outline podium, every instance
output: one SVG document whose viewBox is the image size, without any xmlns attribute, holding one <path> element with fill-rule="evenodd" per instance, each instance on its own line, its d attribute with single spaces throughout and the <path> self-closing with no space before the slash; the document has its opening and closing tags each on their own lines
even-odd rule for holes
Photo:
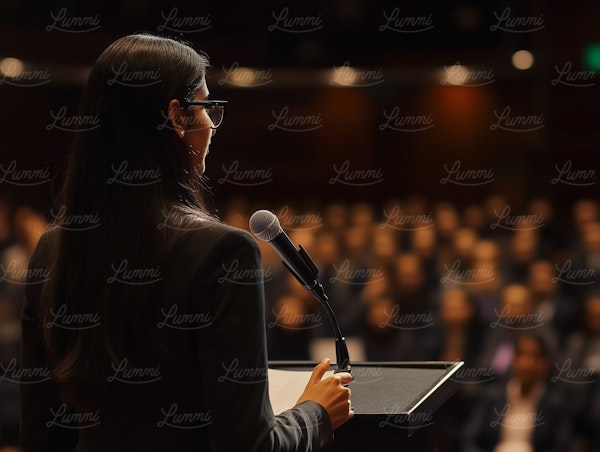
<svg viewBox="0 0 600 452">
<path fill-rule="evenodd" d="M 350 384 L 352 405 L 355 414 L 353 418 L 335 431 L 335 442 L 327 451 L 331 452 L 361 450 L 397 450 L 434 451 L 436 446 L 435 412 L 458 388 L 460 384 L 459 379 L 453 378 L 464 362 L 366 362 L 352 364 L 352 373 L 355 380 Z M 289 361 L 273 361 L 269 363 L 269 368 L 290 371 L 311 371 L 315 364 L 307 362 Z"/>
</svg>

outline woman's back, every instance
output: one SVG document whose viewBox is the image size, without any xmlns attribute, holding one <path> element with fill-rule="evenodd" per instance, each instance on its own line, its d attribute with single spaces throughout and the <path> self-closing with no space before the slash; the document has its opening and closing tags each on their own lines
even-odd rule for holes
<svg viewBox="0 0 600 452">
<path fill-rule="evenodd" d="M 248 446 L 248 436 L 255 437 L 263 429 L 263 439 L 273 418 L 270 407 L 264 402 L 267 385 L 262 306 L 262 282 L 258 247 L 248 233 L 207 219 L 196 228 L 184 234 L 174 243 L 158 273 L 135 269 L 116 271 L 107 284 L 146 284 L 153 286 L 156 299 L 148 302 L 154 321 L 147 342 L 162 345 L 153 358 L 137 363 L 127 358 L 107 364 L 108 374 L 104 387 L 96 389 L 102 396 L 93 403 L 73 401 L 76 411 L 57 398 L 49 382 L 24 385 L 24 418 L 46 424 L 44 444 L 52 437 L 77 441 L 82 450 L 162 450 L 176 445 L 178 450 L 198 450 L 198 445 L 209 445 L 208 433 L 211 429 L 224 451 L 227 443 L 236 444 L 243 450 Z M 23 368 L 36 368 L 46 365 L 38 319 L 41 285 L 31 281 L 24 319 L 24 349 L 28 351 L 22 357 Z M 49 264 L 49 246 L 57 231 L 49 231 L 42 240 L 31 262 L 31 268 L 46 268 Z M 77 319 L 59 315 L 44 322 L 56 328 L 93 328 L 93 318 L 79 318 L 83 323 L 77 325 Z M 216 417 L 227 417 L 236 412 L 240 412 L 238 425 L 212 424 Z M 40 438 L 24 438 L 25 444 L 35 444 Z M 243 413 L 262 413 L 263 417 L 247 416 Z"/>
</svg>

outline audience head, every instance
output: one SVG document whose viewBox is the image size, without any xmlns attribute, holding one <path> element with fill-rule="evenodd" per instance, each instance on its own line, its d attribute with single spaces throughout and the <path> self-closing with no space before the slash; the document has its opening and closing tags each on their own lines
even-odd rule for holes
<svg viewBox="0 0 600 452">
<path fill-rule="evenodd" d="M 526 333 L 517 338 L 515 346 L 515 355 L 513 361 L 513 371 L 515 376 L 520 382 L 522 387 L 526 390 L 530 388 L 535 384 L 544 382 L 548 374 L 552 353 L 548 344 L 543 336 L 531 333 Z"/>
</svg>

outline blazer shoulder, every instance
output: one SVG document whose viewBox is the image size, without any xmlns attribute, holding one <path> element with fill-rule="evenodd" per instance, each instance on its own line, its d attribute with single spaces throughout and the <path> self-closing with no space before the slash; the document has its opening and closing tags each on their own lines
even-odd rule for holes
<svg viewBox="0 0 600 452">
<path fill-rule="evenodd" d="M 235 242 L 239 243 L 248 242 L 256 242 L 252 235 L 248 231 L 219 222 L 215 221 L 209 221 L 201 228 L 191 231 L 190 237 L 194 240 L 199 240 L 206 241 L 207 239 L 216 241 Z"/>
<path fill-rule="evenodd" d="M 190 250 L 196 250 L 203 249 L 208 254 L 217 253 L 222 254 L 235 253 L 245 249 L 260 256 L 260 249 L 258 243 L 249 232 L 226 224 L 214 221 L 207 222 L 202 227 L 189 231 L 182 243 L 184 247 Z"/>
</svg>

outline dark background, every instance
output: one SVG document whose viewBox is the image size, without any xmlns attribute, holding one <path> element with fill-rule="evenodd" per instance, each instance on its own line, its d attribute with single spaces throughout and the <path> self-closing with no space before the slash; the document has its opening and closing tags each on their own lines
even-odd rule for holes
<svg viewBox="0 0 600 452">
<path fill-rule="evenodd" d="M 236 194 L 268 206 L 285 202 L 321 204 L 334 200 L 379 202 L 421 194 L 432 202 L 448 200 L 462 206 L 494 194 L 503 194 L 515 212 L 524 209 L 531 198 L 543 195 L 552 201 L 559 215 L 568 213 L 573 200 L 597 193 L 599 87 L 595 75 L 589 88 L 552 83 L 558 76 L 556 67 L 570 62 L 573 72 L 586 70 L 583 59 L 584 46 L 600 39 L 597 23 L 600 7 L 596 1 L 477 1 L 407 2 L 359 0 L 284 2 L 162 2 L 158 1 L 92 2 L 1 0 L 0 58 L 15 57 L 25 62 L 26 70 L 43 69 L 50 73 L 50 83 L 35 87 L 13 86 L 4 75 L 0 88 L 1 161 L 5 170 L 14 159 L 19 169 L 49 169 L 54 181 L 32 187 L 0 182 L 0 194 L 14 206 L 26 204 L 46 213 L 58 189 L 73 133 L 47 129 L 52 113 L 64 106 L 74 115 L 89 67 L 112 40 L 129 33 L 143 31 L 183 38 L 209 54 L 213 68 L 208 80 L 212 98 L 229 100 L 224 124 L 213 141 L 206 174 L 214 189 L 215 207 L 222 209 Z M 482 87 L 444 85 L 444 72 L 458 62 L 474 70 L 493 71 L 493 82 Z M 513 115 L 543 116 L 543 128 L 529 132 L 490 130 L 498 112 L 509 106 Z M 431 115 L 434 127 L 418 132 L 400 132 L 378 128 L 395 106 L 402 115 Z M 305 133 L 270 129 L 275 113 L 287 106 L 291 115 L 320 117 L 322 127 Z M 463 169 L 493 170 L 493 182 L 473 187 L 439 182 L 457 160 Z M 346 159 L 353 170 L 381 170 L 382 178 L 368 187 L 329 182 Z M 238 87 L 222 80 L 233 65 L 270 72 L 269 83 L 256 87 Z M 342 87 L 330 81 L 344 64 L 380 75 L 381 82 L 367 86 Z M 289 18 L 312 18 L 322 25 L 317 31 L 299 33 L 272 29 L 285 7 Z M 234 160 L 241 170 L 271 171 L 269 183 L 247 180 L 241 186 L 222 179 Z M 511 18 L 537 19 L 543 23 L 538 31 L 497 30 L 498 18 L 509 7 Z M 552 181 L 568 160 L 574 170 L 592 172 L 591 184 L 581 187 Z M 179 33 L 163 29 L 165 18 L 175 8 L 178 19 L 204 18 L 210 26 L 204 32 L 182 25 Z M 407 25 L 400 31 L 380 30 L 392 13 L 402 19 L 429 18 L 433 26 L 423 32 Z M 63 8 L 67 18 L 95 18 L 100 24 L 93 32 L 72 24 L 65 32 L 52 26 Z M 528 49 L 536 58 L 530 70 L 518 70 L 510 63 L 513 52 Z"/>
</svg>

